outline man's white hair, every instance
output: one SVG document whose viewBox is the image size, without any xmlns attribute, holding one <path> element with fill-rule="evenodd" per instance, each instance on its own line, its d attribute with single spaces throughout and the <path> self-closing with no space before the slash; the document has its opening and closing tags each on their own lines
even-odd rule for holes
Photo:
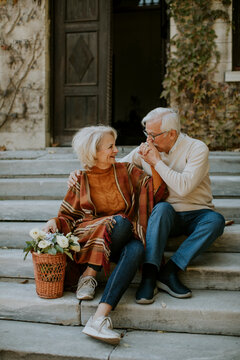
<svg viewBox="0 0 240 360">
<path fill-rule="evenodd" d="M 83 167 L 87 170 L 91 169 L 96 163 L 96 154 L 99 148 L 100 143 L 105 134 L 111 134 L 116 141 L 117 135 L 116 130 L 109 126 L 97 125 L 99 126 L 91 126 L 80 129 L 75 135 L 72 141 L 72 146 L 78 157 Z"/>
<path fill-rule="evenodd" d="M 143 119 L 141 123 L 145 127 L 147 122 L 152 122 L 157 121 L 161 122 L 161 130 L 164 131 L 170 131 L 171 129 L 176 130 L 179 135 L 180 131 L 180 122 L 178 114 L 176 111 L 170 108 L 166 108 L 158 107 L 160 108 L 156 108 L 148 113 Z"/>
</svg>

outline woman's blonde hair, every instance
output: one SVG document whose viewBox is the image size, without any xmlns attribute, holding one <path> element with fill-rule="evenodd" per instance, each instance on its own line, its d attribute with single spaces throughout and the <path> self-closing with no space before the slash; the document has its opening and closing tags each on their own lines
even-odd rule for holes
<svg viewBox="0 0 240 360">
<path fill-rule="evenodd" d="M 116 141 L 117 135 L 116 130 L 109 126 L 99 125 L 97 126 L 93 126 L 85 127 L 81 129 L 77 132 L 73 138 L 72 142 L 72 146 L 78 157 L 83 167 L 87 170 L 93 167 L 96 163 L 96 154 L 99 148 L 99 145 L 102 139 L 105 134 L 111 134 Z"/>
</svg>

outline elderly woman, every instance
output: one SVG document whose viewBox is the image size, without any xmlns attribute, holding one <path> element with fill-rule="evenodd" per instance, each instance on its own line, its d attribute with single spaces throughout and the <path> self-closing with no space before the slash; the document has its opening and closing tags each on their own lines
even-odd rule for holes
<svg viewBox="0 0 240 360">
<path fill-rule="evenodd" d="M 85 170 L 80 172 L 77 182 L 68 191 L 59 210 L 58 217 L 48 221 L 44 230 L 55 232 L 57 229 L 65 234 L 71 231 L 79 240 L 82 250 L 74 255 L 75 262 L 86 266 L 85 270 L 79 279 L 76 293 L 77 299 L 93 299 L 97 285 L 96 276 L 103 266 L 106 273 L 109 269 L 109 262 L 113 261 L 117 264 L 108 280 L 96 312 L 88 321 L 83 331 L 85 334 L 112 344 L 117 344 L 120 340 L 120 334 L 112 330 L 112 323 L 109 314 L 116 306 L 131 282 L 143 258 L 147 221 L 154 204 L 167 196 L 166 186 L 158 175 L 154 181 L 141 170 L 129 163 L 115 163 L 115 157 L 118 151 L 115 145 L 117 134 L 113 128 L 106 126 L 92 126 L 81 129 L 75 136 L 73 140 L 73 147 Z"/>
</svg>

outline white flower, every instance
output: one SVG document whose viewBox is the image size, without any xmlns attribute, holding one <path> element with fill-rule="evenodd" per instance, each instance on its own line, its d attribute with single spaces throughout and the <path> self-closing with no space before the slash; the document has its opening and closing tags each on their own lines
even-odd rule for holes
<svg viewBox="0 0 240 360">
<path fill-rule="evenodd" d="M 73 232 L 69 232 L 66 236 L 68 238 L 72 233 Z"/>
<path fill-rule="evenodd" d="M 78 237 L 73 235 L 71 235 L 70 239 L 76 244 L 78 244 Z"/>
<path fill-rule="evenodd" d="M 53 238 L 54 240 L 55 234 L 51 233 L 47 233 L 45 237 L 45 239 L 52 242 Z"/>
<path fill-rule="evenodd" d="M 75 243 L 74 245 L 70 245 L 70 249 L 76 252 L 79 252 L 80 250 L 80 245 Z"/>
<path fill-rule="evenodd" d="M 45 248 L 49 246 L 50 245 L 52 244 L 48 241 L 46 240 L 42 240 L 38 243 L 38 247 L 41 248 Z"/>
<path fill-rule="evenodd" d="M 43 231 L 38 229 L 39 228 L 36 228 L 32 229 L 29 233 L 31 237 L 35 240 L 40 240 L 45 238 L 46 234 L 47 233 Z"/>
<path fill-rule="evenodd" d="M 44 239 L 46 235 L 46 234 L 47 233 L 42 230 L 40 230 L 39 233 L 39 237 L 40 239 Z"/>
<path fill-rule="evenodd" d="M 69 243 L 68 239 L 64 236 L 60 235 L 57 235 L 56 238 L 56 240 L 59 246 L 61 246 L 63 248 L 67 248 L 69 244 Z"/>
<path fill-rule="evenodd" d="M 32 229 L 29 233 L 29 234 L 33 239 L 38 240 L 40 234 L 40 230 L 37 228 Z"/>
</svg>

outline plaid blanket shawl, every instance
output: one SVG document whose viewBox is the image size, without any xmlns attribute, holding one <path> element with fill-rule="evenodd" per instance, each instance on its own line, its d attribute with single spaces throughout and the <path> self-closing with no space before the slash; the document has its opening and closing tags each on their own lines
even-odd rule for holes
<svg viewBox="0 0 240 360">
<path fill-rule="evenodd" d="M 134 235 L 142 241 L 144 245 L 148 218 L 155 203 L 166 199 L 168 192 L 165 183 L 162 183 L 160 187 L 156 190 L 154 195 L 152 178 L 131 163 L 114 163 L 114 174 L 118 188 L 125 202 L 126 206 L 123 213 L 109 216 L 99 217 L 90 196 L 90 190 L 87 175 L 84 171 L 81 172 L 75 185 L 69 189 L 61 205 L 58 215 L 56 219 L 58 230 L 66 234 L 71 231 L 74 235 L 78 237 L 81 248 L 80 252 L 74 254 L 74 260 L 80 264 L 88 263 L 96 265 L 102 265 L 106 272 L 109 263 L 111 236 L 111 231 L 114 225 L 114 215 L 120 215 L 126 217 L 132 222 Z"/>
</svg>

